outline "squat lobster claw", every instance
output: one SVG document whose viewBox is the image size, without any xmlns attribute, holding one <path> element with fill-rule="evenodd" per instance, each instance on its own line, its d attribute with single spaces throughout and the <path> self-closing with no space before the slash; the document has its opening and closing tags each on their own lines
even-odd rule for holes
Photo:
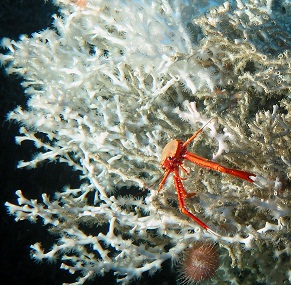
<svg viewBox="0 0 291 285">
<path fill-rule="evenodd" d="M 194 163 L 199 166 L 235 176 L 248 181 L 254 184 L 254 179 L 251 179 L 256 177 L 256 175 L 249 172 L 228 168 L 225 167 L 217 163 L 199 156 L 191 152 L 187 151 L 187 147 L 196 137 L 209 123 L 213 119 L 210 119 L 205 125 L 194 133 L 189 139 L 184 142 L 179 140 L 173 140 L 168 143 L 164 148 L 162 152 L 161 166 L 165 170 L 165 174 L 159 185 L 158 192 L 161 190 L 167 179 L 169 175 L 173 172 L 174 177 L 173 177 L 178 199 L 180 211 L 189 217 L 210 233 L 215 235 L 220 237 L 220 235 L 213 231 L 203 222 L 189 211 L 187 210 L 186 206 L 185 199 L 191 197 L 195 195 L 195 193 L 187 193 L 182 183 L 183 178 L 180 177 L 179 171 L 180 167 L 186 174 L 189 174 L 187 170 L 183 167 L 183 163 L 185 159 Z"/>
</svg>

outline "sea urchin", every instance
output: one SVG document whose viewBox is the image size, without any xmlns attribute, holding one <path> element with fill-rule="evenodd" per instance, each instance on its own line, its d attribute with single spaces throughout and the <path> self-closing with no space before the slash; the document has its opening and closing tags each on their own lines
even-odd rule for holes
<svg viewBox="0 0 291 285">
<path fill-rule="evenodd" d="M 179 280 L 181 285 L 189 285 L 196 284 L 213 276 L 218 267 L 218 261 L 219 257 L 218 253 L 217 244 L 209 242 L 196 242 L 185 251 L 183 258 L 180 265 Z"/>
</svg>

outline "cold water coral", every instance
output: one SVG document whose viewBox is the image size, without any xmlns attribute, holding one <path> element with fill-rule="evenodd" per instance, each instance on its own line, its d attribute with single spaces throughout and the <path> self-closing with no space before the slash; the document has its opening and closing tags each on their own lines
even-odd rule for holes
<svg viewBox="0 0 291 285">
<path fill-rule="evenodd" d="M 54 26 L 29 36 L 22 36 L 18 42 L 3 38 L 2 45 L 8 50 L 0 58 L 8 73 L 16 73 L 24 78 L 23 86 L 29 99 L 27 106 L 19 106 L 8 115 L 9 119 L 19 123 L 21 135 L 16 138 L 16 143 L 30 142 L 34 144 L 37 154 L 27 161 L 20 161 L 19 167 L 39 167 L 40 162 L 66 163 L 80 175 L 80 187 L 59 189 L 52 198 L 43 193 L 41 201 L 26 198 L 27 194 L 17 190 L 18 205 L 7 202 L 8 211 L 18 220 L 42 220 L 56 237 L 53 248 L 45 248 L 38 242 L 32 246 L 32 257 L 38 260 L 60 258 L 62 268 L 77 275 L 76 284 L 81 284 L 96 275 L 114 271 L 118 282 L 126 284 L 145 273 L 154 274 L 165 260 L 178 258 L 182 251 L 195 241 L 219 243 L 220 266 L 212 279 L 212 284 L 252 284 L 256 281 L 267 284 L 282 284 L 290 282 L 290 140 L 290 66 L 289 51 L 290 33 L 275 34 L 263 30 L 275 21 L 274 31 L 278 31 L 278 25 L 288 28 L 291 7 L 289 2 L 255 0 L 226 2 L 206 12 L 213 5 L 204 0 L 200 10 L 196 1 L 143 0 L 139 1 L 88 0 L 83 8 L 71 1 L 59 0 L 60 16 L 54 16 Z M 164 145 L 174 139 L 185 141 L 210 118 L 216 118 L 210 129 L 201 134 L 191 147 L 197 154 L 232 168 L 243 169 L 256 175 L 256 185 L 228 176 L 185 163 L 191 173 L 183 183 L 189 191 L 196 192 L 198 196 L 187 199 L 187 208 L 220 234 L 220 238 L 206 232 L 178 211 L 173 183 L 166 183 L 161 193 L 157 194 L 157 182 L 162 173 L 159 163 Z M 128 189 L 146 189 L 140 197 L 128 196 Z"/>
</svg>

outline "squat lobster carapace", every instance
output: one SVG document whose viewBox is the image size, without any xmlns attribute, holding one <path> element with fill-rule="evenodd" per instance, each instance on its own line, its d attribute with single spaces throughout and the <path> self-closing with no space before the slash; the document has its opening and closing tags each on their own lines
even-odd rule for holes
<svg viewBox="0 0 291 285">
<path fill-rule="evenodd" d="M 256 177 L 256 175 L 249 172 L 228 168 L 225 167 L 217 163 L 199 156 L 193 153 L 187 151 L 187 147 L 206 126 L 212 119 L 211 119 L 201 128 L 192 135 L 188 140 L 184 142 L 179 140 L 173 140 L 168 143 L 164 148 L 162 154 L 161 165 L 165 172 L 164 176 L 159 185 L 158 191 L 160 191 L 165 183 L 165 182 L 170 174 L 173 173 L 173 178 L 177 193 L 179 206 L 181 212 L 189 217 L 210 233 L 219 236 L 216 232 L 212 231 L 207 225 L 189 211 L 187 210 L 186 206 L 185 199 L 195 195 L 195 193 L 187 193 L 183 185 L 182 180 L 186 180 L 180 176 L 179 172 L 180 168 L 187 174 L 189 174 L 187 170 L 183 167 L 183 163 L 185 159 L 194 163 L 199 166 L 235 176 L 248 181 L 254 184 L 254 179 L 251 179 Z"/>
</svg>

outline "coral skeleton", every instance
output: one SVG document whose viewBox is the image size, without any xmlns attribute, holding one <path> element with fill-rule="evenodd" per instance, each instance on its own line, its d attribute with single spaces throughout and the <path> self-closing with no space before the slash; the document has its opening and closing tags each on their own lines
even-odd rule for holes
<svg viewBox="0 0 291 285">
<path fill-rule="evenodd" d="M 175 260 L 195 241 L 207 241 L 219 244 L 220 264 L 216 274 L 211 278 L 211 284 L 286 284 L 291 281 L 290 265 L 291 163 L 290 141 L 291 137 L 291 82 L 290 65 L 291 29 L 290 24 L 291 6 L 289 1 L 253 0 L 228 2 L 161 0 L 92 0 L 82 1 L 54 0 L 60 12 L 54 16 L 53 26 L 30 36 L 24 35 L 17 41 L 4 38 L 1 45 L 7 50 L 0 58 L 8 73 L 23 76 L 23 87 L 29 99 L 26 106 L 20 106 L 9 113 L 8 118 L 20 125 L 20 135 L 15 138 L 17 143 L 29 142 L 34 144 L 36 154 L 29 160 L 19 162 L 18 167 L 36 168 L 45 163 L 67 164 L 79 175 L 80 187 L 57 189 L 53 197 L 43 193 L 41 199 L 27 199 L 27 193 L 17 190 L 17 203 L 7 202 L 6 206 L 16 220 L 42 221 L 56 240 L 52 248 L 44 248 L 40 241 L 31 246 L 33 258 L 37 260 L 61 260 L 62 268 L 77 276 L 75 284 L 82 284 L 95 276 L 114 271 L 119 284 L 127 284 L 145 273 L 152 274 L 161 268 L 164 261 Z M 162 149 L 172 139 L 185 140 L 212 118 L 214 118 L 188 148 L 192 152 L 231 168 L 247 171 L 255 174 L 254 183 L 185 163 L 189 175 L 181 174 L 186 192 L 196 192 L 196 196 L 186 199 L 188 209 L 218 233 L 220 237 L 205 231 L 179 211 L 174 184 L 170 178 L 158 194 L 159 178 L 164 174 L 160 164 Z M 240 269 L 248 272 L 243 281 L 238 278 Z M 138 194 L 142 189 L 142 195 L 129 195 L 133 191 Z"/>
</svg>

